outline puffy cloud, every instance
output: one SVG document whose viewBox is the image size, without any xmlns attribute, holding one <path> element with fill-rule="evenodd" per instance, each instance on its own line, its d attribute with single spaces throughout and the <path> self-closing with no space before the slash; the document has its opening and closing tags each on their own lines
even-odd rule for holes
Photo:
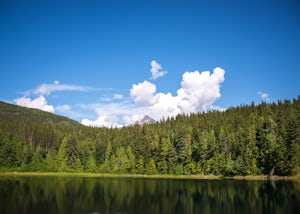
<svg viewBox="0 0 300 214">
<path fill-rule="evenodd" d="M 98 115 L 96 120 L 83 119 L 82 124 L 90 126 L 104 127 L 119 127 L 123 125 L 128 125 L 132 124 L 146 115 L 148 115 L 156 120 L 161 120 L 162 118 L 173 117 L 179 114 L 184 113 L 201 112 L 210 109 L 223 111 L 224 109 L 213 105 L 214 102 L 221 97 L 220 89 L 224 79 L 225 72 L 222 68 L 216 67 L 212 73 L 208 71 L 201 72 L 197 71 L 191 72 L 185 72 L 182 76 L 181 87 L 177 90 L 177 94 L 173 95 L 170 93 L 161 93 L 156 91 L 156 85 L 146 80 L 143 82 L 137 84 L 133 84 L 130 90 L 130 95 L 133 102 L 131 102 L 127 99 L 121 99 L 124 97 L 117 94 L 113 95 L 115 100 L 111 100 L 111 103 L 105 102 L 92 105 L 83 105 L 84 109 L 89 109 L 94 111 Z M 160 72 L 161 67 L 157 66 L 155 61 L 152 61 L 154 68 L 156 65 L 156 70 Z M 117 101 L 120 97 L 121 101 Z"/>
<path fill-rule="evenodd" d="M 48 105 L 47 102 L 47 101 L 44 96 L 43 97 L 42 95 L 37 98 L 32 100 L 30 98 L 26 97 L 20 97 L 14 100 L 17 105 L 26 107 L 31 108 L 39 109 L 45 111 L 49 112 L 54 113 L 54 108 L 52 105 Z"/>
<path fill-rule="evenodd" d="M 155 102 L 150 106 L 149 107 L 149 111 L 147 114 L 154 118 L 155 120 L 159 120 L 163 118 L 164 117 L 171 117 L 175 116 L 180 113 L 181 113 L 180 109 L 178 107 L 178 97 L 174 97 L 171 93 L 163 94 L 165 93 L 159 93 L 155 95 Z"/>
<path fill-rule="evenodd" d="M 156 86 L 148 81 L 144 81 L 143 83 L 139 83 L 138 85 L 134 84 L 131 90 L 131 96 L 134 100 L 136 104 L 145 105 L 149 108 L 147 114 L 154 118 L 154 119 L 159 120 L 165 117 L 172 117 L 178 115 L 176 114 L 185 113 L 200 112 L 205 111 L 209 108 L 216 109 L 212 105 L 215 101 L 221 97 L 220 88 L 221 84 L 224 80 L 225 71 L 218 67 L 214 69 L 212 74 L 208 71 L 201 72 L 197 71 L 191 72 L 185 72 L 182 77 L 181 88 L 177 90 L 177 96 L 174 96 L 170 93 L 156 93 Z"/>
<path fill-rule="evenodd" d="M 207 71 L 200 73 L 198 71 L 192 72 L 187 72 L 183 74 L 181 85 L 183 87 L 177 91 L 179 100 L 178 106 L 182 112 L 186 113 L 195 112 L 199 112 L 204 111 L 221 96 L 220 91 L 220 85 L 224 80 L 224 76 L 225 72 L 222 68 L 216 67 L 211 75 L 209 71 Z"/>
<path fill-rule="evenodd" d="M 262 92 L 258 92 L 258 94 L 261 98 L 263 100 L 269 100 L 269 94 L 267 93 Z"/>
<path fill-rule="evenodd" d="M 152 75 L 151 78 L 152 79 L 154 80 L 167 74 L 167 71 L 162 70 L 162 66 L 159 64 L 154 60 L 152 61 L 151 62 L 151 70 L 150 70 Z"/>
<path fill-rule="evenodd" d="M 134 84 L 130 90 L 130 94 L 136 104 L 141 105 L 151 105 L 153 101 L 153 96 L 156 91 L 156 86 L 153 84 L 147 81 L 142 82 L 144 83 Z"/>
</svg>

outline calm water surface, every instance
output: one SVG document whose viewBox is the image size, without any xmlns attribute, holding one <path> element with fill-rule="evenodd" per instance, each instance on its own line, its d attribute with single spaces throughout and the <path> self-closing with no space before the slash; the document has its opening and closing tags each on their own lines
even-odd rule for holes
<svg viewBox="0 0 300 214">
<path fill-rule="evenodd" d="M 0 213 L 88 213 L 135 213 L 139 214 L 176 213 L 252 213 L 300 213 L 300 182 L 279 181 L 275 182 L 265 181 L 246 181 L 224 180 L 188 180 L 166 179 L 141 179 L 119 178 L 81 178 L 59 177 L 0 177 Z"/>
</svg>

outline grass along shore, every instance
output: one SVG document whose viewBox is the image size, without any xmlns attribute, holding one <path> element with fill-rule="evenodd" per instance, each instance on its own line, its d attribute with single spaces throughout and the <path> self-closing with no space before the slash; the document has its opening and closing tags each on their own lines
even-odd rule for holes
<svg viewBox="0 0 300 214">
<path fill-rule="evenodd" d="M 105 174 L 99 173 L 87 173 L 53 172 L 0 172 L 0 177 L 5 177 L 30 176 L 41 177 L 46 176 L 69 177 L 88 177 L 111 178 L 146 178 L 169 179 L 196 179 L 203 180 L 208 179 L 213 180 L 218 179 L 222 179 L 245 180 L 295 180 L 300 181 L 300 175 L 290 176 L 268 176 L 264 175 L 246 176 L 237 176 L 229 177 L 213 175 L 156 175 L 134 174 L 113 174 L 103 173 Z"/>
</svg>

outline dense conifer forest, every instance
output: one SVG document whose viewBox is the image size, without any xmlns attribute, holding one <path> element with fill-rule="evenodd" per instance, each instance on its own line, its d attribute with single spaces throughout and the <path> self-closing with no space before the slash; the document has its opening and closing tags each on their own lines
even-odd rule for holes
<svg viewBox="0 0 300 214">
<path fill-rule="evenodd" d="M 67 118 L 34 109 L 30 109 L 0 102 L 0 171 L 76 172 L 146 174 L 166 174 L 185 175 L 196 174 L 209 175 L 209 174 L 230 176 L 237 175 L 291 175 L 300 174 L 300 96 L 296 99 L 280 101 L 276 103 L 266 103 L 246 105 L 230 108 L 223 112 L 217 111 L 186 115 L 179 115 L 174 118 L 167 118 L 157 123 L 152 124 L 127 126 L 122 128 L 99 128 L 87 127 Z"/>
</svg>

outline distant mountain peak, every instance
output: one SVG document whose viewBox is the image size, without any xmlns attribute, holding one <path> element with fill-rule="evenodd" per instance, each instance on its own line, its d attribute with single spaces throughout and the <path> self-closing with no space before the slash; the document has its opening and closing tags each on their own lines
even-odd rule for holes
<svg viewBox="0 0 300 214">
<path fill-rule="evenodd" d="M 150 117 L 151 116 L 146 115 L 141 119 L 137 120 L 134 124 L 135 126 L 135 124 L 142 125 L 156 123 L 157 121 Z"/>
</svg>

